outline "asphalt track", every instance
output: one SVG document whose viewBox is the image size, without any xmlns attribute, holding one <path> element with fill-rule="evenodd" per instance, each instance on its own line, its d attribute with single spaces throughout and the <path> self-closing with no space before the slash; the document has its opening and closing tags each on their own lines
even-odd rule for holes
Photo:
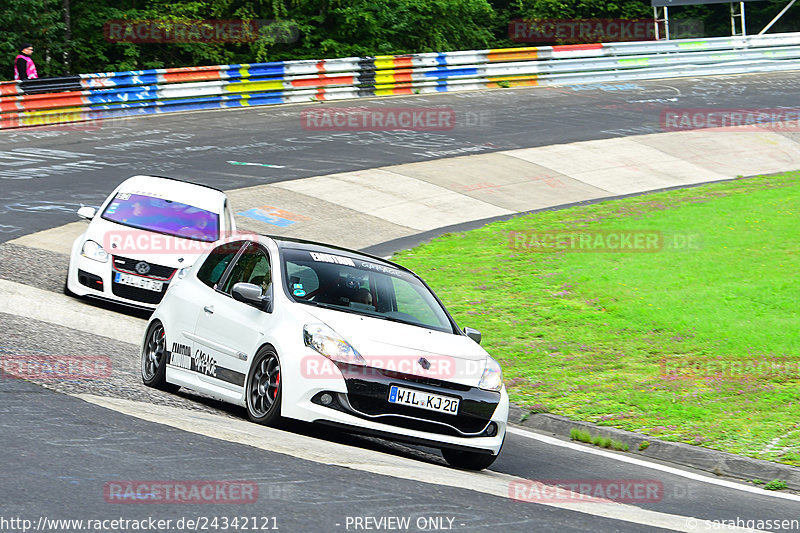
<svg viewBox="0 0 800 533">
<path fill-rule="evenodd" d="M 321 448 L 332 440 L 339 448 L 327 460 L 293 456 L 142 420 L 25 382 L 2 378 L 2 434 L 6 456 L 5 481 L 0 492 L 0 516 L 30 518 L 158 518 L 175 520 L 188 516 L 275 516 L 280 531 L 353 531 L 346 518 L 395 516 L 452 518 L 454 531 L 658 531 L 647 511 L 702 519 L 673 521 L 668 529 L 691 531 L 718 530 L 702 520 L 800 519 L 800 501 L 743 491 L 671 472 L 625 463 L 512 433 L 492 471 L 523 479 L 554 480 L 652 480 L 664 485 L 663 498 L 633 505 L 642 515 L 639 522 L 602 516 L 599 504 L 587 504 L 583 512 L 522 501 L 437 482 L 442 462 L 435 451 L 332 433 L 303 425 L 287 426 L 285 439 L 301 438 Z M 657 132 L 663 107 L 704 107 L 775 108 L 796 106 L 797 74 L 785 74 L 502 91 L 375 100 L 369 106 L 452 106 L 462 123 L 448 132 L 313 132 L 302 128 L 302 106 L 188 114 L 102 123 L 98 129 L 0 132 L 0 241 L 73 221 L 77 204 L 97 205 L 114 185 L 135 172 L 171 175 L 228 189 L 330 173 L 464 154 Z M 35 319 L 2 315 L 3 353 L 112 354 L 122 382 L 110 390 L 86 383 L 83 390 L 65 388 L 62 392 L 126 398 L 238 421 L 243 413 L 191 395 L 147 395 L 135 382 L 137 346 Z M 110 480 L 246 479 L 259 484 L 259 503 L 252 505 L 125 505 L 106 503 L 102 486 Z M 41 262 L 25 261 L 1 275 L 55 293 L 63 258 L 44 254 Z M 407 469 L 408 478 L 377 472 L 358 464 L 346 464 L 346 456 L 369 452 L 382 453 Z M 227 161 L 267 163 L 285 168 L 233 165 Z M 485 472 L 471 477 L 476 487 L 492 476 Z"/>
<path fill-rule="evenodd" d="M 557 88 L 516 89 L 310 104 L 155 116 L 139 119 L 121 119 L 40 129 L 0 131 L 0 243 L 28 233 L 75 221 L 74 211 L 80 204 L 97 205 L 114 186 L 135 172 L 165 175 L 211 185 L 225 190 L 348 171 L 462 155 L 661 132 L 661 113 L 666 109 L 740 108 L 749 109 L 797 108 L 797 73 L 790 73 L 599 84 Z M 319 131 L 312 129 L 302 113 L 322 107 L 443 108 L 454 110 L 456 127 L 440 131 Z M 233 164 L 229 162 L 275 165 L 283 168 Z"/>
</svg>

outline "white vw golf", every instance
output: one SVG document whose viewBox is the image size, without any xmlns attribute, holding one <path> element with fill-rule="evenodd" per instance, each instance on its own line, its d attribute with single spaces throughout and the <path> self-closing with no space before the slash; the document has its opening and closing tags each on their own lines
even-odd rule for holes
<svg viewBox="0 0 800 533">
<path fill-rule="evenodd" d="M 214 242 L 235 231 L 235 223 L 225 193 L 214 188 L 169 178 L 150 176 L 135 176 L 126 180 L 115 189 L 97 210 L 91 207 L 83 207 L 77 212 L 80 217 L 90 221 L 86 231 L 73 242 L 65 290 L 69 294 L 107 300 L 138 308 L 153 309 L 165 293 L 177 270 L 190 266 Z"/>
<path fill-rule="evenodd" d="M 182 269 L 149 321 L 142 347 L 141 371 L 144 384 L 168 390 L 185 387 L 246 408 L 250 420 L 268 425 L 283 417 L 329 425 L 348 430 L 440 448 L 445 459 L 453 466 L 471 469 L 486 469 L 499 454 L 506 432 L 508 401 L 499 364 L 479 346 L 480 333 L 467 327 L 462 331 L 427 285 L 412 272 L 396 264 L 358 252 L 322 244 L 250 234 L 219 242 L 189 269 Z"/>
</svg>

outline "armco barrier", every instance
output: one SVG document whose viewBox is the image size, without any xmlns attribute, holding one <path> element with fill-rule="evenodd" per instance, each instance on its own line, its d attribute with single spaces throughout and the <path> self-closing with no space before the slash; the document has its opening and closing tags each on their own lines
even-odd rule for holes
<svg viewBox="0 0 800 533">
<path fill-rule="evenodd" d="M 515 86 L 577 84 L 675 77 L 790 70 L 800 69 L 800 32 L 759 36 L 533 47 L 388 56 L 310 60 L 88 74 L 69 77 L 0 83 L 0 129 L 53 124 L 95 119 L 182 111 L 393 95 L 471 90 Z"/>
</svg>

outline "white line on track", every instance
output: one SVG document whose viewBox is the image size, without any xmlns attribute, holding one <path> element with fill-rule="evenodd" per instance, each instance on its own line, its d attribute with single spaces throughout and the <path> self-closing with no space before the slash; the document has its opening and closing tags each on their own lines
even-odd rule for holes
<svg viewBox="0 0 800 533">
<path fill-rule="evenodd" d="M 213 414 L 122 399 L 82 394 L 76 394 L 84 401 L 141 419 L 189 432 L 320 463 L 381 475 L 460 489 L 464 489 L 512 500 L 512 488 L 519 482 L 528 483 L 525 479 L 493 471 L 469 472 L 358 447 L 339 444 Z M 694 533 L 698 532 L 698 523 L 705 523 L 701 519 L 649 510 L 630 505 L 608 501 L 587 501 L 580 495 L 564 490 L 561 498 L 545 498 L 531 502 L 519 501 L 520 509 L 532 504 L 545 506 L 642 525 L 647 527 Z M 752 531 L 754 530 L 726 526 L 725 531 Z"/>
<path fill-rule="evenodd" d="M 725 480 L 712 478 L 707 476 L 660 464 L 651 462 L 633 457 L 617 454 L 544 435 L 521 429 L 509 427 L 507 432 L 512 434 L 539 441 L 549 445 L 558 446 L 581 452 L 600 456 L 606 458 L 679 476 L 693 480 L 760 495 L 796 501 L 800 502 L 800 496 L 772 491 L 768 491 L 763 489 Z"/>
<path fill-rule="evenodd" d="M 238 421 L 216 415 L 135 402 L 128 400 L 77 394 L 81 399 L 124 414 L 215 438 L 243 444 L 307 460 L 415 481 L 471 490 L 510 499 L 509 488 L 512 481 L 528 481 L 523 478 L 490 471 L 466 472 L 407 458 L 342 445 L 271 429 L 242 420 Z M 142 337 L 145 321 L 89 306 L 66 296 L 0 279 L 0 311 L 58 324 L 67 327 L 137 344 Z M 653 511 L 615 502 L 583 502 L 578 497 L 564 501 L 537 501 L 532 503 L 659 528 L 689 532 L 697 532 L 696 518 Z M 728 482 L 714 480 L 684 471 L 579 446 L 514 428 L 509 428 L 510 433 L 577 450 L 660 470 L 700 481 L 711 482 L 734 489 L 745 490 L 751 488 Z M 797 497 L 752 489 L 748 492 L 800 501 Z M 731 527 L 725 531 L 752 531 Z M 55 315 L 52 309 L 61 309 Z"/>
</svg>

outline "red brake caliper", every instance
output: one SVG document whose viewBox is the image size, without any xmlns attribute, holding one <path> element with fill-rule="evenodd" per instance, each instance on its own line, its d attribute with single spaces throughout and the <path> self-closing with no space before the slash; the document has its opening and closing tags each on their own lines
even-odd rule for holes
<svg viewBox="0 0 800 533">
<path fill-rule="evenodd" d="M 278 373 L 276 380 L 276 387 L 275 391 L 273 395 L 273 399 L 275 399 L 277 396 L 277 392 L 280 382 L 280 373 Z"/>
</svg>

